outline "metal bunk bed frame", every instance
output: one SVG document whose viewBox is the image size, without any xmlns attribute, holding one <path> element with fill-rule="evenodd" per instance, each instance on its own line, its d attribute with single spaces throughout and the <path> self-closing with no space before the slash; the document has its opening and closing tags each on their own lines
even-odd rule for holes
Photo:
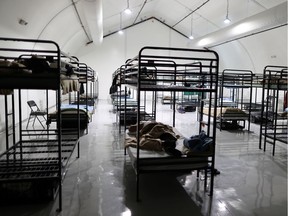
<svg viewBox="0 0 288 216">
<path fill-rule="evenodd" d="M 266 150 L 266 145 L 271 143 L 272 147 L 272 154 L 274 157 L 275 151 L 276 142 L 280 142 L 288 144 L 287 127 L 288 129 L 287 120 L 287 116 L 282 116 L 278 114 L 279 108 L 279 95 L 280 91 L 287 91 L 287 83 L 288 77 L 287 66 L 277 66 L 269 65 L 264 68 L 263 76 L 262 107 L 261 112 L 262 122 L 260 126 L 259 149 L 262 149 L 262 142 L 264 146 L 264 153 Z M 279 121 L 284 121 L 285 124 L 279 124 Z"/>
<path fill-rule="evenodd" d="M 178 92 L 191 91 L 201 93 L 201 105 L 203 110 L 203 104 L 204 93 L 209 95 L 211 99 L 212 96 L 216 97 L 218 88 L 218 73 L 219 61 L 218 54 L 213 51 L 181 48 L 155 47 L 142 47 L 137 56 L 126 63 L 124 78 L 126 87 L 137 89 L 137 101 L 139 108 L 142 100 L 142 91 L 150 91 L 154 92 L 161 91 Z M 205 188 L 206 190 L 207 176 L 207 171 L 211 170 L 210 191 L 210 195 L 213 195 L 214 178 L 213 173 L 215 161 L 216 127 L 216 120 L 211 121 L 208 117 L 207 128 L 207 134 L 213 139 L 213 149 L 211 155 L 207 156 L 193 155 L 193 159 L 198 158 L 198 161 L 189 161 L 192 159 L 185 157 L 176 158 L 177 162 L 169 162 L 170 165 L 162 166 L 156 171 L 178 171 L 205 170 Z M 161 161 L 163 158 L 152 158 L 151 164 L 145 166 L 145 161 L 150 160 L 147 158 L 140 158 L 140 139 L 139 141 L 140 130 L 136 129 L 137 146 L 136 153 L 136 164 L 133 166 L 136 174 L 136 198 L 139 202 L 139 188 L 140 174 L 147 172 L 155 172 L 151 166 L 157 166 L 157 162 Z M 199 86 L 195 88 L 188 87 L 184 85 L 184 80 L 178 80 L 178 75 L 183 77 L 187 75 L 187 66 L 192 70 L 196 68 L 201 72 L 189 72 L 200 79 L 198 81 Z M 142 74 L 144 67 L 156 67 L 161 69 L 157 70 L 157 75 L 154 71 L 153 78 L 150 80 Z M 212 105 L 211 100 L 209 103 L 209 112 L 215 114 L 210 116 L 216 116 L 216 103 Z M 137 113 L 137 128 L 140 128 L 140 111 L 138 108 Z M 203 113 L 200 112 L 199 133 L 203 124 Z M 174 101 L 173 116 L 173 127 L 175 127 L 175 103 Z M 172 85 L 156 85 L 159 83 L 167 82 L 168 80 Z M 165 74 L 170 77 L 170 80 L 162 79 Z M 190 63 L 195 62 L 202 62 L 203 60 L 204 63 L 196 65 Z M 137 72 L 128 72 L 132 68 L 137 69 Z M 131 81 L 131 79 L 126 79 L 136 76 L 137 80 Z M 205 165 L 202 163 L 208 163 Z"/>
<path fill-rule="evenodd" d="M 123 100 L 122 96 L 117 93 L 117 97 L 119 101 L 117 105 L 116 112 L 116 122 L 118 122 L 119 126 L 119 132 L 121 132 L 122 125 L 124 132 L 130 125 L 138 123 L 137 122 L 137 110 L 141 113 L 139 118 L 143 121 L 148 120 L 155 119 L 156 109 L 156 94 L 153 94 L 152 105 L 152 111 L 151 109 L 148 113 L 146 109 L 147 105 L 146 103 L 141 105 L 140 107 L 138 104 L 138 98 L 136 95 L 135 101 L 127 101 L 127 97 L 126 93 L 129 91 L 133 90 L 133 88 L 130 88 L 125 85 L 125 73 L 127 72 L 127 67 L 128 67 L 132 66 L 130 65 L 122 65 L 118 70 L 120 80 L 119 85 L 119 89 L 121 93 L 124 86 L 124 91 L 125 95 Z M 144 98 L 148 97 L 147 96 L 146 92 L 144 92 Z M 136 73 L 135 68 L 132 73 Z M 127 62 L 131 59 L 129 59 L 125 61 Z M 129 116 L 129 120 L 128 122 L 128 118 Z"/>
<path fill-rule="evenodd" d="M 248 131 L 250 131 L 250 122 L 251 110 L 251 106 L 248 107 L 248 116 L 244 118 L 240 116 L 237 119 L 237 114 L 234 116 L 222 118 L 224 101 L 224 88 L 232 88 L 232 103 L 236 104 L 232 107 L 243 109 L 244 107 L 244 98 L 243 100 L 244 93 L 244 89 L 248 89 L 249 91 L 249 102 L 247 103 L 251 104 L 252 102 L 252 88 L 253 76 L 253 72 L 249 70 L 228 69 L 224 69 L 222 73 L 220 78 L 220 89 L 219 93 L 220 103 L 220 118 L 219 116 L 220 124 L 220 132 L 222 129 L 222 125 L 224 121 L 230 121 L 235 122 L 238 124 L 237 122 L 239 121 L 243 122 L 243 128 L 245 128 L 245 123 L 247 119 L 248 123 Z M 236 97 L 238 98 L 235 98 L 235 89 L 236 91 Z M 241 92 L 239 92 L 240 90 L 241 88 Z M 239 95 L 241 95 L 240 99 Z"/>
<path fill-rule="evenodd" d="M 83 105 L 85 110 L 90 113 L 89 106 L 93 107 L 93 109 L 91 113 L 92 114 L 94 113 L 95 105 L 95 97 L 94 99 L 95 92 L 95 88 L 94 84 L 95 80 L 95 71 L 85 63 L 79 62 L 78 65 L 79 69 L 78 73 L 79 79 L 79 84 L 84 86 L 85 84 L 85 93 L 80 95 L 79 96 L 78 92 L 73 94 L 73 98 L 70 91 L 69 96 L 69 104 L 74 104 L 78 105 L 78 109 L 79 109 L 79 105 Z M 86 134 L 88 134 L 88 126 L 86 129 Z M 81 96 L 83 96 L 84 95 L 83 99 Z M 92 121 L 92 120 L 93 119 L 89 120 Z"/>
<path fill-rule="evenodd" d="M 22 111 L 21 89 L 46 90 L 56 90 L 56 109 L 60 110 L 61 105 L 60 66 L 61 52 L 58 44 L 53 41 L 13 38 L 1 38 L 0 59 L 14 61 L 20 54 L 24 53 L 45 55 L 56 60 L 57 68 L 50 69 L 43 74 L 25 73 L 18 74 L 19 68 L 13 73 L 14 68 L 4 67 L 6 74 L 0 74 L 0 89 L 13 89 L 10 103 L 7 98 L 11 96 L 5 95 L 5 116 L 12 115 L 13 117 L 12 125 L 8 124 L 8 118 L 6 117 L 6 150 L 0 154 L 0 184 L 12 184 L 26 182 L 37 183 L 49 181 L 52 186 L 52 199 L 59 195 L 59 205 L 57 211 L 62 211 L 62 183 L 65 177 L 69 160 L 76 146 L 78 147 L 78 158 L 79 156 L 79 131 L 77 137 L 67 137 L 63 136 L 61 128 L 62 117 L 60 112 L 57 113 L 57 125 L 56 129 L 49 130 L 49 127 L 45 130 L 22 130 L 22 123 L 23 120 Z M 15 130 L 16 123 L 15 118 L 15 112 L 19 112 L 19 130 Z M 18 89 L 18 106 L 15 104 L 14 89 Z M 12 112 L 8 112 L 8 104 L 12 103 Z M 48 109 L 48 97 L 46 94 L 46 106 Z M 39 140 L 39 135 L 48 138 Z M 12 136 L 12 142 L 10 145 L 9 137 Z M 12 133 L 10 129 L 13 126 Z"/>
</svg>

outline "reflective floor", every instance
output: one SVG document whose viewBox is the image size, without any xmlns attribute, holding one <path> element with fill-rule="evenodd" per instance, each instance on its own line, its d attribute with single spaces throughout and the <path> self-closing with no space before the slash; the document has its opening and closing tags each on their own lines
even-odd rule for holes
<svg viewBox="0 0 288 216">
<path fill-rule="evenodd" d="M 66 177 L 63 183 L 63 209 L 60 213 L 56 211 L 58 207 L 58 197 L 53 201 L 36 204 L 9 204 L 0 206 L 0 216 L 7 216 L 47 215 L 76 216 L 189 216 L 205 215 L 218 216 L 287 216 L 287 145 L 277 144 L 275 156 L 272 156 L 272 148 L 268 146 L 266 152 L 258 148 L 259 142 L 258 134 L 259 130 L 258 125 L 251 125 L 251 131 L 217 131 L 216 167 L 222 174 L 215 176 L 214 194 L 212 197 L 203 191 L 203 178 L 197 179 L 195 172 L 185 174 L 181 173 L 162 173 L 144 174 L 140 176 L 140 202 L 136 202 L 135 185 L 135 173 L 131 166 L 128 156 L 124 156 L 123 143 L 123 135 L 119 133 L 115 115 L 112 111 L 112 106 L 109 101 L 99 100 L 93 119 L 89 126 L 89 133 L 81 137 L 80 158 L 73 157 Z M 196 113 L 187 113 L 183 114 L 177 113 L 176 117 L 177 121 L 176 128 L 187 136 L 193 135 L 193 131 L 198 131 L 191 124 L 190 119 L 196 118 Z M 157 118 L 165 123 L 170 121 L 169 112 L 171 112 L 169 105 L 159 105 L 161 110 Z"/>
</svg>

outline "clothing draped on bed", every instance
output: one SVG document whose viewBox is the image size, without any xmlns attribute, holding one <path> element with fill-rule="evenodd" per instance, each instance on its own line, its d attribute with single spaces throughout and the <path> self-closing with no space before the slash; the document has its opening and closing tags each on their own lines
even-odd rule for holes
<svg viewBox="0 0 288 216">
<path fill-rule="evenodd" d="M 139 148 L 143 150 L 149 150 L 159 152 L 165 152 L 170 155 L 178 157 L 184 156 L 194 156 L 198 154 L 211 154 L 213 142 L 212 138 L 208 137 L 203 130 L 199 135 L 195 135 L 180 141 L 183 137 L 177 133 L 175 131 L 171 126 L 164 124 L 160 122 L 153 121 L 149 122 L 141 122 L 139 132 Z M 137 138 L 134 136 L 130 136 L 126 138 L 125 147 L 137 147 Z M 136 132 L 137 126 L 133 124 L 129 129 L 130 134 Z M 190 143 L 190 145 L 185 145 L 186 143 Z M 181 147 L 178 146 L 181 145 Z"/>
</svg>

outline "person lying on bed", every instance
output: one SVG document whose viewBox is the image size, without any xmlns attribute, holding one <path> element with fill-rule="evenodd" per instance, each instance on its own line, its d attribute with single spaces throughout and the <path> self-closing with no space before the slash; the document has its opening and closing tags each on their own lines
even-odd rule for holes
<svg viewBox="0 0 288 216">
<path fill-rule="evenodd" d="M 145 122 L 140 123 L 139 139 L 140 139 L 139 145 L 140 149 L 156 151 L 164 151 L 170 155 L 173 156 L 177 157 L 181 157 L 182 153 L 174 147 L 176 147 L 176 143 L 177 139 L 181 136 L 175 134 L 172 127 L 163 123 L 154 121 L 150 121 L 143 123 Z M 137 147 L 137 141 L 136 137 L 131 137 L 127 139 L 126 140 L 126 147 L 130 146 L 133 147 Z M 132 125 L 129 130 L 130 132 L 134 131 L 135 132 L 137 127 L 136 125 Z"/>
</svg>

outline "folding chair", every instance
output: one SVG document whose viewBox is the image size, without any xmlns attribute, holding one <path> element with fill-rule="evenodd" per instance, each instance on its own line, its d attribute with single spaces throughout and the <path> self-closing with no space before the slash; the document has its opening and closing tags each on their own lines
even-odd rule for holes
<svg viewBox="0 0 288 216">
<path fill-rule="evenodd" d="M 37 105 L 34 100 L 29 100 L 31 101 L 27 101 L 27 103 L 31 110 L 26 127 L 27 130 L 29 124 L 33 119 L 33 121 L 32 125 L 34 129 L 34 125 L 36 120 L 37 119 L 43 128 L 44 130 L 45 128 L 45 127 L 42 122 L 45 121 L 46 123 L 46 119 L 45 115 L 47 115 L 47 112 L 45 111 L 41 111 Z"/>
</svg>

